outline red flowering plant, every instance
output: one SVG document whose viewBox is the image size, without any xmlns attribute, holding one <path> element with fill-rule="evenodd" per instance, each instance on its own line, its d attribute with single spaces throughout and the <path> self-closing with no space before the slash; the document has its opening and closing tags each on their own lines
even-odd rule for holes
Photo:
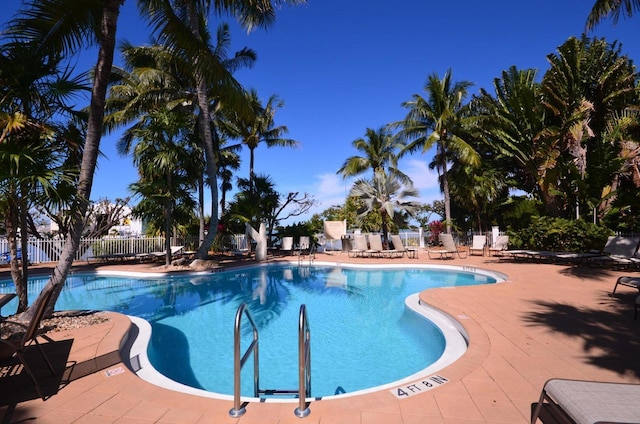
<svg viewBox="0 0 640 424">
<path fill-rule="evenodd" d="M 442 221 L 436 220 L 437 221 L 432 221 L 428 224 L 429 232 L 429 244 L 433 246 L 434 245 L 439 245 L 439 234 L 445 231 L 444 225 Z"/>
</svg>

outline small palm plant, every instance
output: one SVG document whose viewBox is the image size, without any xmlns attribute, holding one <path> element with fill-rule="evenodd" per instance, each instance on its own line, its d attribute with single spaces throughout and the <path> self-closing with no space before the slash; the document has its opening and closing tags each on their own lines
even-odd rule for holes
<svg viewBox="0 0 640 424">
<path fill-rule="evenodd" d="M 378 170 L 374 174 L 373 180 L 365 180 L 363 179 L 356 181 L 350 191 L 350 196 L 357 198 L 364 206 L 361 213 L 355 218 L 361 222 L 369 213 L 377 211 L 381 214 L 383 237 L 386 245 L 388 243 L 389 220 L 393 219 L 395 212 L 405 213 L 411 216 L 420 208 L 419 202 L 407 200 L 410 197 L 418 197 L 418 192 L 411 185 L 403 186 L 397 177 L 389 176 L 382 170 Z"/>
</svg>

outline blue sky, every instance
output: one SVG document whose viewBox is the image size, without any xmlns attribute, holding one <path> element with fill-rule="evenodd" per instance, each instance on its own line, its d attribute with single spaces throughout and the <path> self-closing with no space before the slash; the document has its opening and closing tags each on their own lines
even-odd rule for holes
<svg viewBox="0 0 640 424">
<path fill-rule="evenodd" d="M 274 93 L 285 101 L 285 106 L 276 113 L 276 124 L 289 127 L 288 137 L 298 140 L 302 146 L 295 149 L 257 147 L 255 154 L 256 173 L 271 175 L 279 192 L 301 191 L 311 194 L 321 204 L 311 212 L 319 212 L 343 201 L 352 181 L 345 181 L 335 173 L 347 158 L 357 153 L 350 143 L 357 138 L 363 137 L 367 128 L 376 128 L 403 118 L 407 111 L 400 105 L 415 93 L 424 94 L 423 87 L 428 75 L 436 72 L 440 77 L 451 67 L 455 81 L 472 81 L 471 95 L 484 88 L 491 92 L 493 79 L 510 66 L 539 69 L 539 79 L 548 67 L 546 57 L 571 36 L 581 36 L 593 0 L 542 0 L 535 2 L 504 0 L 481 2 L 474 0 L 439 2 L 408 0 L 309 0 L 306 5 L 280 8 L 272 28 L 247 34 L 230 19 L 224 18 L 232 27 L 232 53 L 244 47 L 257 51 L 258 59 L 253 68 L 236 72 L 236 77 L 246 88 L 255 88 L 264 102 Z M 130 158 L 120 157 L 114 149 L 119 133 L 102 138 L 101 149 L 106 157 L 100 158 L 91 199 L 124 197 L 129 195 L 128 185 L 138 179 Z M 615 25 L 609 20 L 603 21 L 590 35 L 622 43 L 624 53 L 637 63 L 640 59 L 640 16 L 622 20 Z M 441 198 L 434 175 L 426 166 L 432 156 L 416 154 L 403 159 L 400 165 L 403 171 L 411 176 L 423 202 Z M 134 0 L 126 0 L 119 22 L 118 39 L 145 44 L 150 38 L 145 25 L 137 16 Z M 9 18 L 20 2 L 16 0 L 3 0 L 2 23 Z M 245 164 L 239 171 L 239 176 L 248 177 L 248 150 L 242 152 Z M 90 67 L 96 59 L 92 53 L 78 62 Z M 211 18 L 214 30 L 223 19 Z M 309 215 L 291 221 L 307 219 Z"/>
</svg>

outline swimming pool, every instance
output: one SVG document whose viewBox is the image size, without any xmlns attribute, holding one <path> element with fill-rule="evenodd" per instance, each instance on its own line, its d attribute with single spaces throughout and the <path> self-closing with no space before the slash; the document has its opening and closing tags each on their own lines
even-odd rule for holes
<svg viewBox="0 0 640 424">
<path fill-rule="evenodd" d="M 115 277 L 111 275 L 79 274 L 70 276 L 58 302 L 57 309 L 105 309 L 143 318 L 151 324 L 152 333 L 147 354 L 154 368 L 173 381 L 200 390 L 229 395 L 233 392 L 233 322 L 238 305 L 246 303 L 260 330 L 260 388 L 286 389 L 297 388 L 297 315 L 301 304 L 306 304 L 311 330 L 312 360 L 312 397 L 325 397 L 344 393 L 351 394 L 374 387 L 378 388 L 416 375 L 441 358 L 446 346 L 445 337 L 439 327 L 403 305 L 410 295 L 431 287 L 449 287 L 496 282 L 496 278 L 487 274 L 449 269 L 393 267 L 366 269 L 359 267 L 318 264 L 314 266 L 282 265 L 265 265 L 203 275 L 156 277 Z M 249 363 L 243 371 L 243 397 L 252 395 L 252 369 Z M 37 294 L 46 280 L 33 282 L 30 291 Z M 243 339 L 243 347 L 250 343 Z"/>
</svg>

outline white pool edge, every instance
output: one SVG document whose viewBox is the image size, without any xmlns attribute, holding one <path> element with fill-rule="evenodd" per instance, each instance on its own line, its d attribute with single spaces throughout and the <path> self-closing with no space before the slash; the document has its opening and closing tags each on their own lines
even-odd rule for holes
<svg viewBox="0 0 640 424">
<path fill-rule="evenodd" d="M 467 349 L 468 343 L 468 336 L 461 323 L 445 312 L 421 302 L 419 298 L 420 293 L 415 293 L 405 298 L 405 307 L 433 322 L 435 326 L 439 328 L 445 339 L 445 349 L 442 355 L 432 364 L 422 370 L 394 382 L 344 394 L 310 398 L 309 400 L 328 400 L 366 394 L 394 388 L 429 376 L 447 367 L 463 356 Z M 151 336 L 151 326 L 147 320 L 133 316 L 128 316 L 132 323 L 137 327 L 137 331 L 128 353 L 130 367 L 137 376 L 151 384 L 171 390 L 203 397 L 233 401 L 233 396 L 204 390 L 185 385 L 168 378 L 156 370 L 149 361 L 147 354 L 147 349 Z M 504 282 L 508 278 L 504 274 L 480 268 L 443 265 L 435 265 L 387 264 L 383 265 L 324 262 L 314 262 L 313 266 L 338 266 L 348 268 L 402 268 L 443 269 L 466 272 L 470 272 L 495 278 L 499 282 Z M 272 402 L 297 403 L 298 399 L 287 399 L 272 397 L 260 398 L 242 397 L 242 401 L 255 402 Z M 166 276 L 166 274 L 154 273 L 150 276 Z M 129 272 L 128 276 L 142 274 Z M 234 271 L 239 268 L 232 268 L 224 271 Z M 297 262 L 291 261 L 291 264 L 298 265 Z M 200 276 L 204 273 L 192 273 Z M 125 275 L 124 271 L 117 274 Z"/>
</svg>

